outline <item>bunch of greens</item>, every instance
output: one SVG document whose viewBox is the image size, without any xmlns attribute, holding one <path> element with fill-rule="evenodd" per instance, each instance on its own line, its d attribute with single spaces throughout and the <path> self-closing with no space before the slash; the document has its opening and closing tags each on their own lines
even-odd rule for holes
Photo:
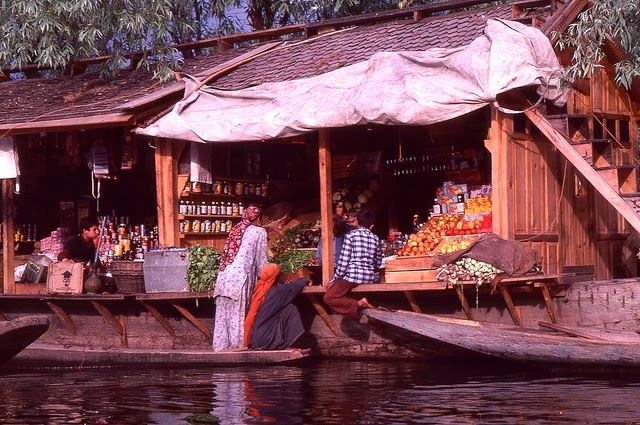
<svg viewBox="0 0 640 425">
<path fill-rule="evenodd" d="M 306 266 L 315 255 L 315 251 L 290 249 L 280 256 L 276 257 L 270 259 L 270 262 L 277 264 L 280 268 L 282 274 L 290 273 L 294 273 Z"/>
<path fill-rule="evenodd" d="M 302 247 L 302 240 L 306 241 L 315 236 L 319 236 L 316 231 L 320 229 L 320 221 L 315 221 L 313 222 L 304 222 L 284 231 L 284 232 L 277 237 L 271 249 L 274 259 L 284 255 L 292 249 Z M 315 244 L 317 245 L 317 240 L 313 239 Z"/>
<path fill-rule="evenodd" d="M 190 290 L 194 292 L 205 292 L 214 288 L 220 264 L 221 255 L 220 251 L 209 246 L 198 245 L 194 245 L 189 248 L 189 261 L 187 267 L 187 280 Z"/>
</svg>

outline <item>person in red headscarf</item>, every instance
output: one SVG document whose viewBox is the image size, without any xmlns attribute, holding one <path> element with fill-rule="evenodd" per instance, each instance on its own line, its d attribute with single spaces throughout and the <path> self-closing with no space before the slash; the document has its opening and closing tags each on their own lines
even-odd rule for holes
<svg viewBox="0 0 640 425">
<path fill-rule="evenodd" d="M 229 233 L 222 252 L 219 271 L 213 295 L 215 302 L 215 318 L 213 338 L 213 351 L 222 351 L 242 348 L 244 344 L 244 321 L 260 270 L 267 264 L 267 231 L 261 227 L 261 209 L 251 204 L 244 211 L 241 222 L 235 225 Z"/>
</svg>

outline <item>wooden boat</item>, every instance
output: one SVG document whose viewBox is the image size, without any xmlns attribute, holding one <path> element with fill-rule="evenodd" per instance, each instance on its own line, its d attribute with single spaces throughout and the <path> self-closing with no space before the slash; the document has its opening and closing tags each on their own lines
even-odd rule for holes
<svg viewBox="0 0 640 425">
<path fill-rule="evenodd" d="M 56 344 L 47 344 L 35 343 L 18 355 L 15 360 L 20 362 L 23 366 L 27 365 L 84 366 L 94 366 L 101 365 L 134 367 L 139 366 L 147 367 L 152 366 L 190 367 L 235 365 L 286 364 L 301 361 L 309 357 L 312 351 L 308 349 L 293 349 L 266 351 L 256 350 L 234 350 L 222 352 L 215 352 L 210 349 L 154 349 L 79 347 L 62 347 Z"/>
<path fill-rule="evenodd" d="M 431 341 L 506 360 L 535 363 L 595 367 L 640 367 L 640 335 L 635 332 L 609 332 L 580 327 L 568 327 L 542 322 L 538 323 L 542 328 L 524 327 L 437 316 L 405 311 L 388 311 L 369 309 L 363 313 L 370 318 L 419 335 Z"/>
<path fill-rule="evenodd" d="M 0 321 L 0 364 L 3 364 L 17 355 L 36 340 L 49 329 L 49 318 L 42 315 L 36 316 L 25 316 L 6 321 Z"/>
</svg>

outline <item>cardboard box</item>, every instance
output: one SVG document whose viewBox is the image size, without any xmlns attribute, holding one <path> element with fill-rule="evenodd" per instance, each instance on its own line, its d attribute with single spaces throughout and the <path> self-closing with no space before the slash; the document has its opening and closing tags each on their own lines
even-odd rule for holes
<svg viewBox="0 0 640 425">
<path fill-rule="evenodd" d="M 83 291 L 83 276 L 84 272 L 82 263 L 62 262 L 53 262 L 48 266 L 47 287 L 47 292 L 55 294 L 81 294 Z"/>
</svg>

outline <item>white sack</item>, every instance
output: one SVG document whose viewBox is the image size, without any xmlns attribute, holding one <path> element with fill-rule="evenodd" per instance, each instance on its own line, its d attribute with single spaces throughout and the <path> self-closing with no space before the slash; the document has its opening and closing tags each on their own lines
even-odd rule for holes
<svg viewBox="0 0 640 425">
<path fill-rule="evenodd" d="M 19 176 L 18 156 L 13 137 L 0 137 L 0 179 L 15 178 Z"/>
<path fill-rule="evenodd" d="M 467 46 L 453 49 L 431 49 L 426 51 L 384 52 L 373 55 L 369 60 L 310 78 L 266 84 L 237 91 L 224 91 L 204 87 L 174 106 L 173 111 L 146 128 L 137 130 L 137 134 L 202 142 L 226 142 L 259 140 L 292 136 L 322 128 L 342 127 L 368 123 L 426 125 L 451 119 L 495 102 L 498 94 L 523 86 L 537 86 L 539 93 L 561 105 L 566 101 L 566 95 L 558 90 L 561 68 L 549 40 L 538 30 L 513 21 L 488 20 L 484 34 Z M 198 82 L 187 83 L 187 93 Z"/>
</svg>

